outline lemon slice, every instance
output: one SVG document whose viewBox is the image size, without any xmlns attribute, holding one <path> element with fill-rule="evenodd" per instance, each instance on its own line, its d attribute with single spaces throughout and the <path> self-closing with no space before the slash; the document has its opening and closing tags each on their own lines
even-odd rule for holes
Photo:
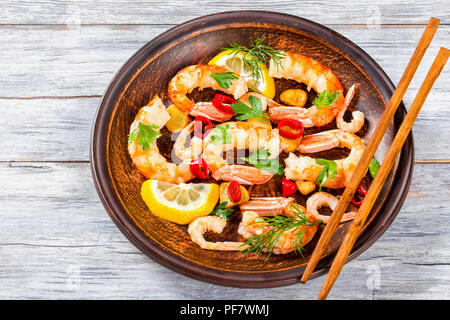
<svg viewBox="0 0 450 320">
<path fill-rule="evenodd" d="M 212 212 L 219 198 L 219 188 L 217 184 L 206 184 L 202 183 L 196 184 L 174 184 L 153 180 L 146 180 L 141 187 L 141 194 L 144 201 L 152 213 L 164 219 L 180 224 L 188 224 L 198 217 L 205 216 Z"/>
<path fill-rule="evenodd" d="M 275 88 L 274 79 L 269 76 L 269 72 L 267 68 L 263 63 L 259 63 L 259 67 L 261 68 L 262 72 L 262 76 L 258 79 L 252 76 L 252 72 L 244 62 L 243 58 L 248 55 L 243 52 L 239 52 L 235 54 L 232 50 L 227 50 L 220 53 L 210 60 L 208 64 L 226 67 L 243 77 L 246 80 L 248 87 L 254 91 L 262 94 L 270 99 L 273 99 L 275 95 Z"/>
</svg>

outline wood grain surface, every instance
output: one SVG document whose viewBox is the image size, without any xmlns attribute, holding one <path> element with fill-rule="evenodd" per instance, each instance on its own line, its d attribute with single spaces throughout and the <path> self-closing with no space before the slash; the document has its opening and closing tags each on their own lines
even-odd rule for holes
<svg viewBox="0 0 450 320">
<path fill-rule="evenodd" d="M 88 160 L 89 137 L 94 115 L 102 94 L 116 71 L 138 49 L 148 41 L 174 25 L 202 15 L 225 10 L 252 9 L 268 10 L 295 14 L 326 25 L 352 40 L 376 60 L 396 85 L 429 17 L 433 15 L 441 19 L 441 25 L 404 99 L 407 108 L 440 46 L 448 46 L 450 38 L 450 11 L 445 1 L 379 1 L 375 6 L 372 1 L 341 1 L 330 9 L 330 2 L 310 1 L 235 1 L 155 1 L 3 1 L 0 16 L 0 71 L 0 210 L 2 217 L 0 228 L 0 298 L 65 298 L 242 299 L 315 299 L 324 278 L 282 288 L 257 290 L 228 288 L 203 283 L 178 274 L 150 260 L 125 239 L 107 215 L 97 196 L 92 183 Z M 413 129 L 416 149 L 416 163 L 410 192 L 402 209 L 390 229 L 365 253 L 345 266 L 329 298 L 350 299 L 450 299 L 450 180 L 449 121 L 450 117 L 449 68 L 445 68 L 430 94 Z"/>
</svg>

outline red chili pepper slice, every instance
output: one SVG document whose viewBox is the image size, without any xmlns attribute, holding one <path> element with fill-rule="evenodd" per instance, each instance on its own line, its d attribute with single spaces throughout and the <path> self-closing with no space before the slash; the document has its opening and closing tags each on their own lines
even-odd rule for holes
<svg viewBox="0 0 450 320">
<path fill-rule="evenodd" d="M 228 186 L 227 191 L 228 195 L 233 202 L 239 202 L 241 199 L 241 189 L 239 183 L 236 181 L 231 181 L 229 185 Z"/>
<path fill-rule="evenodd" d="M 202 158 L 198 159 L 196 159 L 191 161 L 190 166 L 190 170 L 192 174 L 196 177 L 203 179 L 207 178 L 209 173 L 209 169 L 207 164 L 205 160 Z"/>
<path fill-rule="evenodd" d="M 360 184 L 357 190 L 360 195 L 365 196 L 367 195 L 367 190 L 361 185 Z"/>
<path fill-rule="evenodd" d="M 235 103 L 237 103 L 235 99 L 229 96 L 221 94 L 216 94 L 212 102 L 215 107 L 220 110 L 226 113 L 230 114 L 234 114 L 233 110 L 230 104 Z"/>
<path fill-rule="evenodd" d="M 363 200 L 357 201 L 356 202 L 355 197 L 353 197 L 351 201 L 352 204 L 358 207 L 360 207 L 362 204 Z"/>
<path fill-rule="evenodd" d="M 283 177 L 282 180 L 282 189 L 283 195 L 284 197 L 288 197 L 294 194 L 297 190 L 297 185 L 293 182 Z"/>
<path fill-rule="evenodd" d="M 303 135 L 304 127 L 301 121 L 300 121 L 293 119 L 283 119 L 278 122 L 278 124 L 279 134 L 283 137 L 290 139 L 295 139 L 299 138 Z"/>
<path fill-rule="evenodd" d="M 212 128 L 212 124 L 211 120 L 205 117 L 201 116 L 197 116 L 194 121 L 194 132 L 196 136 L 203 139 L 208 135 Z"/>
<path fill-rule="evenodd" d="M 357 190 L 358 194 L 363 197 L 360 201 L 357 201 L 355 198 L 355 196 L 352 198 L 351 203 L 358 207 L 360 207 L 361 206 L 365 196 L 367 195 L 367 190 L 361 185 L 360 184 Z"/>
</svg>

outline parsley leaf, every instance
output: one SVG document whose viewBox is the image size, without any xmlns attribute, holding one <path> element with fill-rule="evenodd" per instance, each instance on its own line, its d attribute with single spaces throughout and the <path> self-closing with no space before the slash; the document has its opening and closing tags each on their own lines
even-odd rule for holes
<svg viewBox="0 0 450 320">
<path fill-rule="evenodd" d="M 323 166 L 325 166 L 323 168 L 316 179 L 315 183 L 320 185 L 319 186 L 319 191 L 320 193 L 323 184 L 329 179 L 333 179 L 337 173 L 337 165 L 335 161 L 323 159 L 317 158 L 319 159 L 315 159 L 316 164 Z"/>
<path fill-rule="evenodd" d="M 239 79 L 240 78 L 234 75 L 233 76 L 233 72 L 223 72 L 219 73 L 213 73 L 209 75 L 211 77 L 216 80 L 220 87 L 227 89 L 232 85 L 233 80 Z"/>
<path fill-rule="evenodd" d="M 257 98 L 254 96 L 250 95 L 249 100 L 251 107 L 250 107 L 246 104 L 240 101 L 238 101 L 235 103 L 231 104 L 234 113 L 238 114 L 239 115 L 235 118 L 238 120 L 246 120 L 250 118 L 259 117 L 263 117 L 268 118 L 268 116 L 267 115 L 263 113 L 261 100 Z"/>
<path fill-rule="evenodd" d="M 338 98 L 341 93 L 342 92 L 336 91 L 324 91 L 320 93 L 319 92 L 313 103 L 313 105 L 317 106 L 319 109 L 326 106 L 331 106 Z"/>
<path fill-rule="evenodd" d="M 234 211 L 232 208 L 223 209 L 228 205 L 228 202 L 226 201 L 219 204 L 215 207 L 211 213 L 213 215 L 215 215 L 225 220 L 228 220 L 228 217 L 235 212 Z"/>
<path fill-rule="evenodd" d="M 226 126 L 219 126 L 215 127 L 212 133 L 213 135 L 211 137 L 212 142 L 216 145 L 230 144 L 232 141 L 232 135 L 231 128 L 229 124 L 226 124 Z"/>
<path fill-rule="evenodd" d="M 277 159 L 267 159 L 271 155 L 266 147 L 261 147 L 254 152 L 248 157 L 242 157 L 241 159 L 255 166 L 255 167 L 263 170 L 272 172 L 279 175 L 284 175 L 284 170 L 280 163 L 279 163 Z"/>
<path fill-rule="evenodd" d="M 154 124 L 149 125 L 145 125 L 140 122 L 139 122 L 138 126 L 132 133 L 128 135 L 128 143 L 131 143 L 137 139 L 137 144 L 141 146 L 142 146 L 143 150 L 148 151 L 149 148 L 151 144 L 153 144 L 155 139 L 156 139 L 162 135 L 159 131 L 153 129 L 158 129 L 158 126 Z"/>
<path fill-rule="evenodd" d="M 376 178 L 375 177 L 380 167 L 380 163 L 374 158 L 372 158 L 369 165 L 369 170 L 372 177 L 372 178 Z"/>
</svg>

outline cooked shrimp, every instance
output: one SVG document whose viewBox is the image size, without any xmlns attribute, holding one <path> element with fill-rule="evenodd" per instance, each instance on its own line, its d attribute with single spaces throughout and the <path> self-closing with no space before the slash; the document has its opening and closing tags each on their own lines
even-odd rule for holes
<svg viewBox="0 0 450 320">
<path fill-rule="evenodd" d="M 364 124 L 365 118 L 363 113 L 359 111 L 353 111 L 352 114 L 353 120 L 349 123 L 345 122 L 343 118 L 348 106 L 353 98 L 356 90 L 356 84 L 353 84 L 351 88 L 348 91 L 345 98 L 344 106 L 338 114 L 336 118 L 336 123 L 338 128 L 344 131 L 352 133 L 356 133 L 361 129 Z"/>
<path fill-rule="evenodd" d="M 340 130 L 336 129 L 334 130 L 325 131 L 310 135 L 304 136 L 300 144 L 298 145 L 297 150 L 303 153 L 314 153 L 332 149 L 340 146 L 340 140 L 339 138 L 342 133 Z"/>
<path fill-rule="evenodd" d="M 240 97 L 239 100 L 240 101 L 250 106 L 249 97 L 253 96 L 260 100 L 261 102 L 262 111 L 266 111 L 268 107 L 281 106 L 281 105 L 274 101 L 275 100 L 270 99 L 263 95 L 255 92 L 249 92 Z"/>
<path fill-rule="evenodd" d="M 212 102 L 197 102 L 192 108 L 189 113 L 192 116 L 203 116 L 209 119 L 214 121 L 221 122 L 229 121 L 235 114 L 231 113 L 227 113 L 220 110 L 215 107 Z M 268 105 L 273 106 L 278 106 L 279 104 L 272 100 L 258 93 L 254 92 L 248 92 L 238 99 L 240 101 L 250 106 L 250 104 L 248 100 L 250 96 L 254 96 L 258 98 L 261 102 L 262 107 L 262 111 L 266 110 Z"/>
<path fill-rule="evenodd" d="M 226 225 L 226 220 L 216 216 L 206 216 L 202 217 L 199 217 L 189 224 L 188 228 L 188 232 L 191 237 L 192 241 L 204 249 L 226 251 L 240 251 L 248 247 L 242 242 L 209 242 L 204 239 L 204 235 L 207 231 L 211 231 L 217 233 L 221 233 Z"/>
<path fill-rule="evenodd" d="M 294 198 L 290 197 L 287 198 L 283 197 L 259 197 L 255 198 L 252 198 L 247 202 L 240 205 L 240 211 L 251 211 L 256 212 L 259 216 L 274 215 L 278 215 L 283 214 L 289 216 L 291 212 L 291 206 L 294 202 Z"/>
<path fill-rule="evenodd" d="M 270 172 L 259 169 L 255 167 L 246 166 L 242 165 L 225 165 L 216 171 L 212 173 L 212 177 L 217 180 L 232 181 L 236 181 L 241 184 L 249 185 L 258 184 L 264 184 L 272 178 L 273 174 Z"/>
<path fill-rule="evenodd" d="M 178 183 L 185 182 L 193 178 L 189 168 L 189 162 L 183 161 L 178 165 L 168 162 L 160 153 L 156 143 L 156 139 L 151 143 L 147 151 L 137 144 L 137 139 L 128 144 L 128 149 L 131 159 L 138 170 L 147 178 L 173 183 Z M 137 128 L 140 122 L 146 125 L 154 124 L 160 129 L 165 125 L 170 118 L 166 108 L 158 96 L 154 96 L 156 97 L 150 101 L 148 105 L 141 108 L 130 128 L 130 134 Z"/>
<path fill-rule="evenodd" d="M 317 224 L 300 231 L 300 228 L 295 228 L 282 232 L 273 249 L 273 254 L 286 254 L 296 250 L 298 245 L 298 236 L 300 232 L 304 232 L 301 242 L 303 247 L 304 246 L 311 241 L 318 228 Z M 238 233 L 247 239 L 256 236 L 270 232 L 272 227 L 267 225 L 263 218 L 256 212 L 252 211 L 244 211 L 242 215 L 242 220 L 238 229 Z M 307 216 L 307 219 L 312 222 L 316 222 L 314 216 Z M 303 206 L 298 207 L 305 212 L 306 212 Z"/>
<path fill-rule="evenodd" d="M 186 148 L 186 144 L 188 139 L 192 133 L 193 129 L 194 121 L 181 130 L 178 135 L 175 141 L 172 151 L 179 159 L 184 160 L 190 160 L 197 159 L 201 155 L 203 146 L 203 140 L 196 136 L 192 137 L 189 142 L 189 146 L 190 147 Z"/>
<path fill-rule="evenodd" d="M 318 93 L 326 91 L 331 91 L 340 93 L 337 99 L 332 106 L 327 106 L 319 108 L 313 106 L 307 109 L 295 107 L 275 107 L 269 108 L 269 113 L 273 121 L 277 121 L 287 118 L 291 118 L 299 120 L 303 122 L 305 127 L 310 126 L 311 122 L 315 126 L 323 126 L 334 120 L 334 119 L 344 106 L 343 88 L 339 80 L 330 69 L 324 66 L 317 61 L 311 58 L 302 55 L 284 51 L 285 55 L 281 60 L 281 66 L 271 59 L 269 65 L 269 75 L 276 78 L 282 78 L 291 79 L 306 84 L 308 92 L 312 88 Z"/>
<path fill-rule="evenodd" d="M 260 147 L 265 147 L 269 152 L 271 157 L 277 157 L 280 151 L 280 141 L 278 129 L 269 129 L 258 127 L 254 127 L 252 123 L 248 122 L 239 121 L 237 122 L 229 122 L 223 123 L 219 126 L 230 128 L 231 138 L 228 144 L 215 144 L 212 138 L 213 132 L 208 135 L 204 141 L 203 157 L 207 163 L 214 179 L 229 181 L 235 180 L 242 184 L 261 184 L 267 182 L 274 175 L 270 172 L 253 167 L 238 164 L 234 165 L 229 165 L 223 157 L 223 153 L 236 149 L 247 149 L 253 152 L 257 151 Z"/>
<path fill-rule="evenodd" d="M 190 112 L 190 115 L 194 117 L 198 116 L 202 116 L 214 121 L 220 122 L 229 121 L 233 116 L 233 114 L 227 113 L 220 110 L 215 107 L 212 102 L 197 102 L 193 107 Z"/>
<path fill-rule="evenodd" d="M 337 172 L 334 178 L 326 181 L 323 186 L 334 189 L 346 187 L 365 149 L 365 145 L 362 139 L 351 133 L 338 130 L 332 130 L 327 132 L 322 132 L 315 135 L 305 137 L 301 144 L 299 145 L 298 150 L 303 153 L 312 152 L 316 152 L 324 150 L 328 150 L 337 146 L 343 147 L 351 149 L 350 154 L 344 159 L 335 160 L 337 167 Z M 286 179 L 297 181 L 309 181 L 315 183 L 319 174 L 324 167 L 317 164 L 313 158 L 306 156 L 297 156 L 291 152 L 285 160 L 286 167 L 285 172 Z"/>
<path fill-rule="evenodd" d="M 269 107 L 269 115 L 272 121 L 277 122 L 284 119 L 292 119 L 296 120 L 301 121 L 304 127 L 307 128 L 313 127 L 316 125 L 313 119 L 312 114 L 316 111 L 317 107 L 313 106 L 307 109 L 298 107 L 288 106 L 284 106 L 280 105 L 280 106 Z"/>
<path fill-rule="evenodd" d="M 168 94 L 173 103 L 181 110 L 189 114 L 195 105 L 195 102 L 188 98 L 187 96 L 193 89 L 198 88 L 201 90 L 204 88 L 211 88 L 222 91 L 233 96 L 237 99 L 247 92 L 248 88 L 245 79 L 236 74 L 232 74 L 239 78 L 234 80 L 231 86 L 226 89 L 220 87 L 216 80 L 209 75 L 216 73 L 229 72 L 229 70 L 223 67 L 211 65 L 203 65 L 199 64 L 189 66 L 182 69 L 171 80 L 168 87 Z"/>
<path fill-rule="evenodd" d="M 308 214 L 313 215 L 317 220 L 321 220 L 325 224 L 329 222 L 330 216 L 326 216 L 319 213 L 318 209 L 326 204 L 331 210 L 334 210 L 339 200 L 334 196 L 328 193 L 324 192 L 317 192 L 308 198 L 306 205 Z M 343 215 L 340 222 L 350 221 L 354 219 L 357 213 L 353 211 L 352 212 L 348 212 Z"/>
</svg>

